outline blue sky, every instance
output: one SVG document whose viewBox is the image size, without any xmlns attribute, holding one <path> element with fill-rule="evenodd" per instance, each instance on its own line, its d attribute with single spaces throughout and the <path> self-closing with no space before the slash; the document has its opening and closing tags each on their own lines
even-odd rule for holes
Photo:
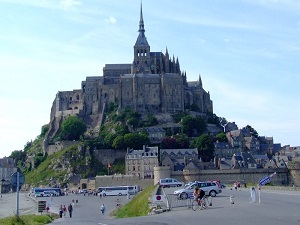
<svg viewBox="0 0 300 225">
<path fill-rule="evenodd" d="M 210 92 L 215 114 L 235 123 L 241 128 L 249 124 L 258 131 L 259 135 L 274 137 L 274 141 L 283 145 L 300 146 L 300 107 L 299 103 L 300 67 L 299 59 L 300 53 L 300 4 L 298 0 L 195 0 L 185 1 L 163 0 L 143 0 L 143 12 L 147 39 L 152 51 L 165 51 L 167 46 L 170 55 L 178 57 L 182 70 L 186 71 L 189 82 L 197 80 L 200 73 L 205 90 Z M 2 106 L 0 112 L 0 157 L 7 156 L 14 150 L 22 150 L 27 141 L 33 140 L 40 134 L 41 126 L 49 122 L 51 106 L 57 92 L 79 89 L 86 76 L 101 76 L 103 66 L 107 63 L 131 63 L 133 59 L 133 46 L 138 35 L 140 0 L 34 0 L 0 0 L 0 68 L 1 80 L 0 99 Z"/>
</svg>

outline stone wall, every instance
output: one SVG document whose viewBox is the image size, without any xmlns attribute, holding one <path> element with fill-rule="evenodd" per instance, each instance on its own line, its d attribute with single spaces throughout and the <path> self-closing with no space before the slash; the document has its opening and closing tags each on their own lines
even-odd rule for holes
<svg viewBox="0 0 300 225">
<path fill-rule="evenodd" d="M 54 153 L 64 149 L 72 145 L 75 145 L 80 143 L 80 141 L 60 141 L 58 142 L 57 142 L 53 145 L 49 145 L 45 147 L 45 151 L 50 155 Z"/>
<path fill-rule="evenodd" d="M 174 171 L 170 171 L 170 167 L 155 167 L 154 172 L 155 177 L 154 180 L 154 185 L 160 180 L 158 179 L 164 178 L 171 177 L 183 182 L 187 182 L 199 180 L 219 180 L 223 183 L 229 184 L 230 183 L 234 183 L 235 181 L 239 181 L 247 183 L 258 183 L 260 179 L 267 175 L 270 175 L 276 171 L 276 175 L 272 178 L 271 182 L 275 185 L 285 185 L 290 184 L 291 180 L 290 179 L 290 174 L 288 169 L 246 169 L 224 170 L 194 170 Z"/>
<path fill-rule="evenodd" d="M 113 175 L 109 176 L 96 176 L 95 181 L 95 188 L 108 186 L 131 185 L 138 185 L 142 188 L 153 185 L 154 181 L 153 179 L 139 179 L 138 176 L 128 175 Z"/>
<path fill-rule="evenodd" d="M 109 163 L 112 165 L 116 159 L 120 159 L 125 160 L 126 152 L 127 154 L 126 150 L 107 149 L 100 149 L 98 150 L 94 150 L 94 155 L 96 159 L 104 165 L 106 165 Z"/>
</svg>

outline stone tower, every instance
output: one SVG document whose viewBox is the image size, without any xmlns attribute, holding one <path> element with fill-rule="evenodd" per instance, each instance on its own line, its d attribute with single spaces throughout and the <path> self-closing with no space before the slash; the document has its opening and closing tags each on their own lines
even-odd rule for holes
<svg viewBox="0 0 300 225">
<path fill-rule="evenodd" d="M 140 12 L 139 31 L 138 29 L 139 34 L 135 44 L 134 47 L 134 60 L 132 66 L 132 74 L 137 73 L 144 73 L 144 72 L 148 73 L 152 72 L 150 70 L 151 57 L 150 59 L 150 46 L 145 35 L 144 23 L 142 9 L 142 3 L 141 5 Z"/>
</svg>

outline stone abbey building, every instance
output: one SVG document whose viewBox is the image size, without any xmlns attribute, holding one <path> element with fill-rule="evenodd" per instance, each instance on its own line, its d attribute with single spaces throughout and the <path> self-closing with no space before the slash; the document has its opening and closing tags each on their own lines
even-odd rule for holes
<svg viewBox="0 0 300 225">
<path fill-rule="evenodd" d="M 167 113 L 171 114 L 183 111 L 192 105 L 196 105 L 200 113 L 213 112 L 213 105 L 209 93 L 203 89 L 200 75 L 198 81 L 188 82 L 186 72 L 181 71 L 178 58 L 170 58 L 167 48 L 165 53 L 159 52 L 151 52 L 149 44 L 145 35 L 144 21 L 141 4 L 138 36 L 133 50 L 133 62 L 128 64 L 106 64 L 103 70 L 103 76 L 86 77 L 86 81 L 82 81 L 81 88 L 78 90 L 58 92 L 52 106 L 51 113 L 50 130 L 48 134 L 48 138 L 53 137 L 57 132 L 64 117 L 68 115 L 78 115 L 82 117 L 91 129 L 99 125 L 106 106 L 110 103 L 117 103 L 120 110 L 129 107 L 142 114 L 150 114 Z"/>
</svg>

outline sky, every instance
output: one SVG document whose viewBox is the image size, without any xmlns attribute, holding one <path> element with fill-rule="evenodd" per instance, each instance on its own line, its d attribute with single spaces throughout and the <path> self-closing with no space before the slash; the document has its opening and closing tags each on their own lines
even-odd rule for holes
<svg viewBox="0 0 300 225">
<path fill-rule="evenodd" d="M 282 145 L 300 146 L 300 90 L 300 62 L 300 2 L 296 0 L 193 0 L 186 1 L 176 0 L 142 0 L 143 15 L 147 39 L 152 52 L 165 52 L 167 47 L 171 57 L 179 58 L 181 70 L 186 71 L 188 81 L 196 81 L 201 76 L 204 89 L 210 93 L 215 114 L 237 124 L 239 128 L 249 125 L 256 129 L 260 136 L 274 137 L 274 142 Z M 133 47 L 138 36 L 140 9 L 140 0 L 5 0 L 0 0 L 0 76 L 1 80 L 0 99 L 1 104 L 0 117 L 0 157 L 9 156 L 13 150 L 22 150 L 28 141 L 34 140 L 41 133 L 41 127 L 50 122 L 50 110 L 57 91 L 69 91 L 81 88 L 81 82 L 88 76 L 102 76 L 102 70 L 105 64 L 124 63 L 133 63 Z"/>
</svg>

